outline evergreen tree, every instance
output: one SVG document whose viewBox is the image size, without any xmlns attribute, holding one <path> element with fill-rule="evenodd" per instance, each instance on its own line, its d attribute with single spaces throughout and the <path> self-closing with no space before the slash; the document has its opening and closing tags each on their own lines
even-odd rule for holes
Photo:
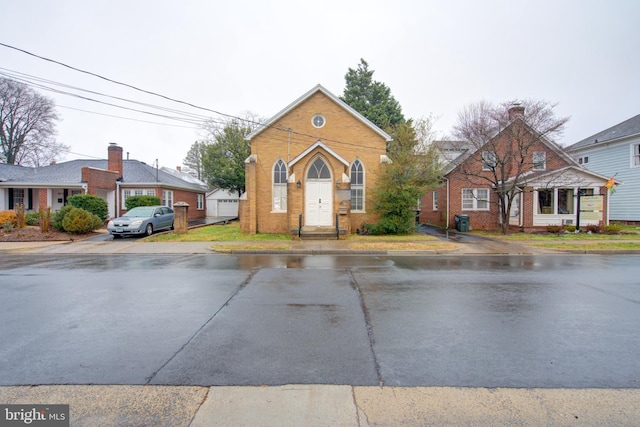
<svg viewBox="0 0 640 427">
<path fill-rule="evenodd" d="M 376 125 L 382 129 L 400 124 L 406 122 L 400 105 L 391 94 L 391 90 L 383 83 L 373 80 L 374 70 L 369 70 L 367 62 L 362 58 L 356 70 L 350 68 L 345 76 L 346 84 L 343 95 L 340 99 L 346 103 Z"/>
</svg>

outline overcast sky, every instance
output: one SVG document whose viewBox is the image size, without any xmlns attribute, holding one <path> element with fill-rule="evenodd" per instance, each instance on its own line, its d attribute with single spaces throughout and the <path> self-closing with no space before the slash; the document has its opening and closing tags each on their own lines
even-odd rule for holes
<svg viewBox="0 0 640 427">
<path fill-rule="evenodd" d="M 409 119 L 432 115 L 439 117 L 434 128 L 444 135 L 449 134 L 461 107 L 483 99 L 494 102 L 531 97 L 557 103 L 556 115 L 572 117 L 559 144 L 569 145 L 640 113 L 640 2 L 636 0 L 437 1 L 423 0 L 366 1 L 332 0 L 317 3 L 301 0 L 268 1 L 216 0 L 112 0 L 100 2 L 81 0 L 0 0 L 0 42 L 110 79 L 228 115 L 243 116 L 249 111 L 268 119 L 319 83 L 339 97 L 344 91 L 346 73 L 364 58 L 374 72 L 374 79 L 387 85 Z M 57 126 L 58 140 L 72 148 L 61 160 L 93 157 L 106 158 L 108 144 L 115 141 L 134 159 L 169 167 L 180 166 L 190 146 L 199 137 L 198 125 L 144 114 L 38 88 L 39 92 L 54 99 L 61 119 Z M 220 118 L 214 113 L 152 96 L 84 74 L 0 45 L 0 73 L 21 73 L 52 81 L 47 86 L 98 100 L 164 115 L 185 117 L 184 113 Z M 149 104 L 145 107 L 57 85 L 62 84 Z M 154 107 L 171 108 L 180 112 L 165 112 Z"/>
</svg>

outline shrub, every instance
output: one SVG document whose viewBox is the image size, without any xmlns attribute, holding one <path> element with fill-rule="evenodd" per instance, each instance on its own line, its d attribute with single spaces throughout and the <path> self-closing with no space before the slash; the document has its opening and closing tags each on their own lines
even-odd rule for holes
<svg viewBox="0 0 640 427">
<path fill-rule="evenodd" d="M 3 224 L 2 223 L 2 227 L 5 232 L 10 232 L 13 230 L 14 226 L 12 222 L 7 222 Z"/>
<path fill-rule="evenodd" d="M 39 224 L 40 214 L 37 212 L 27 212 L 26 215 L 26 225 L 30 226 L 34 226 Z"/>
<path fill-rule="evenodd" d="M 17 221 L 16 214 L 13 210 L 9 210 L 5 211 L 0 211 L 0 226 L 4 226 L 6 224 L 11 224 L 12 228 L 16 226 L 17 225 Z"/>
<path fill-rule="evenodd" d="M 108 206 L 105 200 L 99 197 L 87 194 L 79 194 L 68 197 L 68 204 L 74 207 L 83 209 L 98 216 L 102 221 L 106 220 L 108 213 Z"/>
<path fill-rule="evenodd" d="M 140 206 L 153 206 L 161 204 L 161 199 L 155 196 L 141 195 L 139 196 L 131 196 L 126 198 L 125 202 L 125 206 L 127 210 Z"/>
<path fill-rule="evenodd" d="M 596 234 L 601 232 L 601 225 L 599 224 L 590 224 L 585 227 L 586 231 L 592 233 Z"/>
<path fill-rule="evenodd" d="M 46 210 L 40 210 L 39 213 L 39 222 L 41 231 L 46 233 L 50 231 L 51 221 L 52 218 L 51 213 L 51 208 L 47 206 Z"/>
<path fill-rule="evenodd" d="M 65 231 L 63 226 L 63 222 L 64 218 L 71 209 L 74 206 L 69 205 L 65 205 L 57 212 L 53 215 L 52 222 L 51 224 L 56 230 L 61 231 Z"/>
<path fill-rule="evenodd" d="M 71 209 L 67 212 L 62 221 L 62 226 L 65 231 L 76 234 L 81 234 L 90 232 L 99 228 L 103 225 L 103 220 L 98 216 L 81 208 L 71 207 Z"/>
<path fill-rule="evenodd" d="M 562 226 L 554 225 L 550 225 L 546 227 L 546 229 L 548 233 L 557 234 L 561 233 L 563 231 L 563 227 Z"/>
<path fill-rule="evenodd" d="M 565 231 L 570 233 L 574 233 L 576 230 L 576 226 L 574 225 L 565 225 L 564 228 Z"/>
<path fill-rule="evenodd" d="M 23 204 L 16 204 L 14 210 L 16 214 L 16 224 L 17 228 L 24 228 L 26 225 L 26 220 L 25 205 Z"/>
</svg>

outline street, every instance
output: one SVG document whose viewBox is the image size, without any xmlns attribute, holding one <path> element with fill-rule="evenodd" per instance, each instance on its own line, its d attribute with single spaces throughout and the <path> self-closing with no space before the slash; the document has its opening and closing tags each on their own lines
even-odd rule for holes
<svg viewBox="0 0 640 427">
<path fill-rule="evenodd" d="M 324 384 L 411 386 L 583 388 L 640 388 L 640 335 L 640 270 L 637 255 L 435 256 L 322 256 L 185 254 L 181 255 L 38 255 L 4 254 L 0 282 L 0 385 L 61 384 L 257 385 Z"/>
</svg>

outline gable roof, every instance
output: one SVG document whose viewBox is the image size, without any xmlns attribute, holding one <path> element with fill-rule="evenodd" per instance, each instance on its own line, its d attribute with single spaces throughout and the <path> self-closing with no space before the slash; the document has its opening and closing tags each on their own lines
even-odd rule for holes
<svg viewBox="0 0 640 427">
<path fill-rule="evenodd" d="M 305 101 L 318 92 L 322 93 L 361 122 L 386 140 L 387 142 L 392 141 L 392 137 L 370 121 L 361 114 L 333 94 L 321 85 L 319 84 L 313 88 L 290 104 L 271 118 L 256 130 L 250 134 L 245 139 L 248 141 L 258 135 L 266 129 L 272 126 L 283 117 L 292 111 Z"/>
<path fill-rule="evenodd" d="M 55 185 L 71 185 L 76 186 L 82 184 L 82 167 L 89 167 L 104 170 L 108 170 L 108 160 L 73 160 L 36 168 L 11 165 L 0 164 L 0 182 L 5 186 L 9 184 L 14 185 L 46 186 Z M 123 160 L 123 184 L 143 184 L 147 185 L 154 184 L 193 191 L 206 191 L 205 185 L 187 181 L 175 175 L 136 160 Z"/>
<path fill-rule="evenodd" d="M 305 150 L 289 162 L 289 167 L 291 167 L 307 155 L 316 148 L 319 147 L 323 149 L 338 160 L 343 164 L 348 167 L 349 166 L 349 162 L 329 147 L 321 141 L 319 139 L 317 142 L 310 146 Z"/>
<path fill-rule="evenodd" d="M 568 152 L 595 145 L 634 135 L 640 134 L 640 114 L 633 117 L 604 130 L 567 147 Z"/>
<path fill-rule="evenodd" d="M 504 128 L 497 130 L 493 136 L 485 143 L 479 146 L 475 147 L 471 144 L 471 148 L 470 148 L 452 161 L 444 170 L 444 175 L 449 174 L 470 157 L 483 148 L 492 141 L 500 136 L 501 133 L 511 126 L 517 121 L 522 121 L 527 130 L 534 135 L 538 133 L 520 116 L 518 116 L 510 121 Z M 574 158 L 570 156 L 563 150 L 561 146 L 542 135 L 538 140 L 563 159 L 570 165 L 582 168 Z"/>
</svg>

